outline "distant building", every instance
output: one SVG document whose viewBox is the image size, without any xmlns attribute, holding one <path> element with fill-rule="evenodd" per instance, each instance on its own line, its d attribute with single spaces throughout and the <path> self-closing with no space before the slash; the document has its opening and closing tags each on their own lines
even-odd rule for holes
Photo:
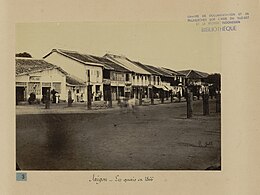
<svg viewBox="0 0 260 195">
<path fill-rule="evenodd" d="M 168 96 L 170 91 L 172 91 L 171 84 L 170 82 L 166 81 L 165 80 L 166 77 L 172 77 L 170 74 L 163 72 L 157 67 L 149 65 L 146 65 L 139 62 L 133 62 L 137 65 L 147 71 L 151 74 L 149 77 L 149 93 L 148 97 L 151 98 L 151 91 L 153 88 L 153 94 L 155 98 L 159 98 L 160 95 L 162 95 L 162 93 L 167 93 L 167 97 Z"/>
<path fill-rule="evenodd" d="M 177 86 L 179 85 L 184 86 L 185 84 L 185 77 L 186 75 L 181 73 L 177 71 L 171 70 L 172 69 L 162 67 L 161 69 L 162 69 L 167 72 L 171 74 L 174 78 L 172 82 L 172 86 Z"/>
<path fill-rule="evenodd" d="M 30 94 L 34 94 L 38 101 L 43 101 L 46 96 L 46 91 L 54 89 L 59 95 L 60 100 L 67 100 L 66 79 L 67 74 L 64 70 L 57 66 L 47 62 L 41 59 L 25 58 L 16 58 L 16 99 L 17 103 L 23 101 L 28 101 Z"/>
<path fill-rule="evenodd" d="M 178 72 L 185 75 L 185 80 L 186 86 L 188 86 L 191 90 L 192 91 L 194 96 L 200 97 L 202 93 L 202 91 L 205 91 L 204 86 L 202 88 L 202 85 L 204 85 L 206 80 L 209 75 L 208 73 L 202 72 L 195 70 L 183 70 Z"/>
<path fill-rule="evenodd" d="M 208 73 L 202 72 L 195 70 L 184 70 L 180 71 L 177 71 L 180 73 L 184 75 L 185 75 L 185 81 L 187 85 L 201 85 L 209 75 Z"/>
</svg>

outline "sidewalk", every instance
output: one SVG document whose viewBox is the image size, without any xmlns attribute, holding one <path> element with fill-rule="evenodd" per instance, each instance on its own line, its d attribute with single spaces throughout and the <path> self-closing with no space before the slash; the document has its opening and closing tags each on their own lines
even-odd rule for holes
<svg viewBox="0 0 260 195">
<path fill-rule="evenodd" d="M 120 108 L 120 104 L 119 106 L 118 101 L 113 101 L 112 104 L 112 108 L 108 108 L 107 103 L 103 101 L 95 101 L 97 102 L 92 102 L 92 106 L 91 110 L 88 110 L 87 107 L 86 102 L 78 103 L 73 103 L 71 107 L 70 106 L 69 108 L 67 103 L 57 103 L 59 104 L 51 103 L 50 105 L 50 109 L 45 109 L 45 104 L 37 104 L 31 105 L 27 104 L 23 105 L 16 105 L 16 115 L 33 114 L 47 114 L 51 113 L 55 114 L 55 113 L 59 114 L 66 113 L 88 113 L 101 112 L 105 112 L 115 110 L 119 110 Z M 154 106 L 152 105 L 151 104 L 151 99 L 143 99 L 142 101 L 142 105 L 140 106 Z M 162 103 L 160 99 L 154 99 L 154 105 L 158 105 Z M 164 104 L 168 104 L 171 103 L 170 97 L 168 100 L 164 99 Z M 139 100 L 136 99 L 136 106 L 139 106 Z M 185 101 L 184 97 L 181 101 L 181 102 L 185 102 Z M 176 100 L 172 102 L 178 102 Z"/>
</svg>

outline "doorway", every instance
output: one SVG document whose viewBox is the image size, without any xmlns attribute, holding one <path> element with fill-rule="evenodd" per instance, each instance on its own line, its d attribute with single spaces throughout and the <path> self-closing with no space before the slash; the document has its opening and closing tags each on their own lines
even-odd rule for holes
<svg viewBox="0 0 260 195">
<path fill-rule="evenodd" d="M 50 101 L 50 97 L 48 97 L 47 96 L 47 92 L 49 89 L 49 96 L 50 94 L 50 87 L 42 87 L 42 102 L 45 103 L 47 99 L 48 98 Z"/>
<path fill-rule="evenodd" d="M 26 101 L 25 92 L 25 87 L 16 87 L 16 103 L 23 101 Z"/>
</svg>

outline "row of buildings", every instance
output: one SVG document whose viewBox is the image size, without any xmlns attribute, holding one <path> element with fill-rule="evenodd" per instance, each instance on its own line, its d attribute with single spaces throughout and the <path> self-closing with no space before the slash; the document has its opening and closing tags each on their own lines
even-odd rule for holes
<svg viewBox="0 0 260 195">
<path fill-rule="evenodd" d="M 68 91 L 72 92 L 72 98 L 74 102 L 83 102 L 87 101 L 87 95 L 89 92 L 86 87 L 90 85 L 91 97 L 92 101 L 106 101 L 110 98 L 116 100 L 122 97 L 133 98 L 152 98 L 168 97 L 170 94 L 184 96 L 184 85 L 201 85 L 209 74 L 193 70 L 177 71 L 166 68 L 150 65 L 131 60 L 124 56 L 118 55 L 107 54 L 102 57 L 80 53 L 75 51 L 71 51 L 59 49 L 54 49 L 41 59 L 27 58 L 16 58 L 16 102 L 27 101 L 31 94 L 35 94 L 37 100 L 44 101 L 47 91 L 55 90 L 58 96 L 60 101 L 68 101 Z"/>
</svg>

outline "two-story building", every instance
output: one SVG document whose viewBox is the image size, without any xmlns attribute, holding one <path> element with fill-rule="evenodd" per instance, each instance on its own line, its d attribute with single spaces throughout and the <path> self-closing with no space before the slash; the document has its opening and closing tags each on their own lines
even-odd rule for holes
<svg viewBox="0 0 260 195">
<path fill-rule="evenodd" d="M 162 69 L 172 75 L 174 78 L 172 85 L 173 86 L 179 86 L 177 85 L 185 86 L 185 75 L 179 72 L 175 71 L 171 69 L 162 67 Z"/>
<path fill-rule="evenodd" d="M 130 97 L 140 98 L 140 96 L 144 97 L 148 97 L 149 75 L 150 76 L 151 75 L 149 72 L 138 66 L 130 60 L 124 56 L 115 55 L 111 54 L 106 54 L 104 57 L 117 64 L 125 68 L 131 72 L 131 74 L 129 74 L 129 81 L 126 81 L 128 85 L 131 92 L 130 95 Z"/>
<path fill-rule="evenodd" d="M 53 49 L 50 53 L 45 56 L 44 57 L 45 60 L 51 63 L 59 65 L 60 67 L 70 74 L 75 76 L 81 80 L 83 80 L 85 85 L 90 86 L 88 85 L 92 86 L 91 90 L 92 96 L 92 100 L 95 101 L 103 100 L 103 69 L 104 65 L 99 63 L 99 62 L 89 55 L 80 53 L 75 51 L 71 51 L 59 49 Z M 81 99 L 82 97 L 83 101 L 87 101 L 87 91 L 85 87 L 84 94 L 81 94 Z"/>
<path fill-rule="evenodd" d="M 168 98 L 173 88 L 171 87 L 173 82 L 173 76 L 166 71 L 165 71 L 161 68 L 155 66 L 144 64 L 139 62 L 135 62 L 137 65 L 141 67 L 147 71 L 151 73 L 150 82 L 150 86 L 151 84 L 150 90 L 153 89 L 153 92 L 154 96 L 158 98 L 162 96 Z"/>
<path fill-rule="evenodd" d="M 117 100 L 121 98 L 119 97 L 129 97 L 130 95 L 130 79 L 131 71 L 104 57 L 91 56 L 102 64 L 104 65 L 103 71 L 104 99 L 106 101 L 108 100 L 107 95 L 111 91 L 112 100 Z"/>
<path fill-rule="evenodd" d="M 159 98 L 160 90 L 163 90 L 164 86 L 163 88 L 161 78 L 162 75 L 158 72 L 152 69 L 151 69 L 149 65 L 145 65 L 139 62 L 132 61 L 136 64 L 136 65 L 142 68 L 150 73 L 148 80 L 149 80 L 148 91 L 148 98 L 152 98 L 150 97 L 153 96 L 153 98 Z"/>
</svg>

